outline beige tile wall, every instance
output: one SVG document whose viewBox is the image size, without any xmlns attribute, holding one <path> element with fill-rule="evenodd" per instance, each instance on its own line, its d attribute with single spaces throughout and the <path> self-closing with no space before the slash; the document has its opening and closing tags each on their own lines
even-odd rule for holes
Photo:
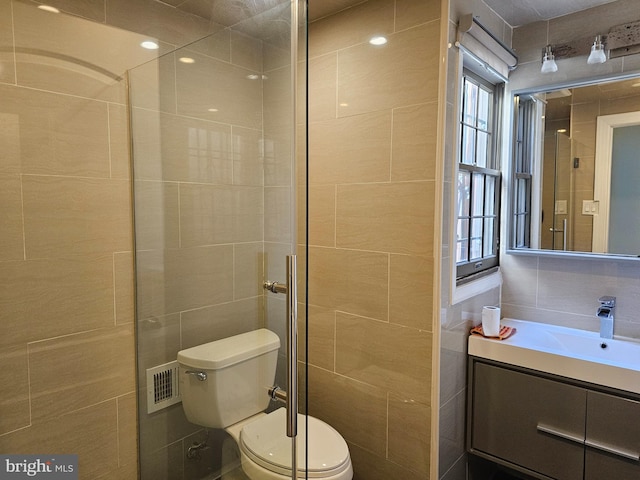
<svg viewBox="0 0 640 480">
<path fill-rule="evenodd" d="M 135 53 L 141 36 L 75 17 L 42 12 L 30 2 L 0 1 L 0 109 L 0 181 L 2 185 L 2 241 L 0 257 L 1 308 L 0 362 L 3 366 L 3 394 L 0 403 L 0 450 L 6 454 L 79 453 L 80 478 L 137 478 L 132 242 L 127 119 L 122 75 L 128 67 L 151 58 L 150 53 Z"/>
<path fill-rule="evenodd" d="M 0 345 L 1 381 L 6 387 L 0 399 L 0 450 L 4 453 L 79 453 L 81 479 L 134 479 L 138 477 L 133 286 L 133 243 L 126 71 L 158 56 L 138 46 L 149 34 L 160 41 L 162 53 L 221 29 L 220 25 L 156 1 L 56 0 L 46 2 L 63 10 L 58 16 L 35 8 L 38 3 L 25 0 L 1 0 L 0 7 L 0 221 L 3 233 L 0 240 Z M 190 264 L 202 265 L 192 254 L 203 253 L 209 260 L 247 273 L 248 281 L 224 282 L 208 269 L 200 269 L 202 284 L 229 286 L 215 289 L 217 302 L 232 300 L 234 288 L 239 299 L 241 315 L 261 324 L 261 307 L 255 301 L 261 262 L 254 243 L 244 243 L 240 247 L 209 245 L 210 231 L 195 228 L 194 220 L 211 212 L 210 198 L 220 194 L 238 215 L 262 220 L 262 203 L 254 210 L 255 188 L 262 186 L 262 174 L 256 175 L 254 166 L 259 165 L 261 126 L 252 101 L 262 102 L 255 84 L 243 89 L 240 103 L 247 109 L 248 124 L 220 125 L 208 113 L 196 112 L 189 92 L 177 91 L 173 79 L 159 97 L 147 95 L 145 107 L 167 112 L 164 123 L 152 116 L 143 117 L 149 130 L 162 126 L 166 131 L 150 133 L 145 152 L 149 157 L 160 153 L 151 143 L 163 133 L 163 165 L 141 169 L 143 199 L 160 201 L 166 207 L 144 210 L 138 241 L 146 250 L 180 246 L 179 221 L 184 222 L 187 248 L 166 257 L 170 272 L 179 275 Z M 195 53 L 204 65 L 220 61 L 233 75 L 256 70 L 256 44 L 247 35 L 221 32 Z M 146 349 L 142 361 L 155 364 L 172 360 L 180 346 L 180 314 L 158 316 L 156 323 L 141 326 L 141 343 Z M 181 416 L 175 414 L 144 436 L 151 448 L 176 455 L 174 464 L 182 465 L 183 439 L 194 433 Z M 153 283 L 154 295 L 167 286 L 178 292 L 166 303 L 188 308 L 210 304 L 205 288 L 195 289 L 178 281 L 171 284 Z M 190 329 L 206 321 L 201 311 L 186 319 L 184 342 L 197 342 L 197 334 Z M 208 188 L 215 184 L 232 184 L 234 171 L 243 191 L 236 198 L 224 189 Z M 160 60 L 160 71 L 175 80 L 176 59 L 171 55 Z M 238 228 L 230 236 L 237 241 L 262 240 L 253 230 Z M 178 210 L 179 202 L 193 201 L 198 188 L 205 191 L 191 211 Z M 179 182 L 203 179 L 203 184 L 180 189 Z M 256 327 L 246 320 L 228 334 Z M 233 320 L 227 303 L 216 315 Z M 213 210 L 214 218 L 227 226 L 229 219 Z M 170 466 L 160 461 L 162 476 L 170 475 Z M 142 303 L 153 311 L 159 302 L 155 299 Z M 196 118 L 176 117 L 179 108 Z M 179 64 L 178 77 L 187 65 Z"/>
<path fill-rule="evenodd" d="M 327 421 L 343 435 L 350 447 L 356 479 L 429 478 L 430 449 L 432 312 L 435 167 L 438 97 L 438 56 L 440 40 L 440 1 L 372 0 L 312 23 L 309 30 L 309 152 L 309 222 L 309 413 Z M 367 41 L 375 34 L 386 34 L 389 43 L 381 47 L 371 46 Z"/>
</svg>

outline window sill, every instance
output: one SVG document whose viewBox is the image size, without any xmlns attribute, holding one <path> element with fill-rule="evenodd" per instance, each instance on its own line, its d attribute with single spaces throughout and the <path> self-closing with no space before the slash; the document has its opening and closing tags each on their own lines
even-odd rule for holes
<svg viewBox="0 0 640 480">
<path fill-rule="evenodd" d="M 486 292 L 502 285 L 502 277 L 500 269 L 498 271 L 489 275 L 461 285 L 453 285 L 451 304 L 454 305 L 462 302 L 468 299 Z"/>
</svg>

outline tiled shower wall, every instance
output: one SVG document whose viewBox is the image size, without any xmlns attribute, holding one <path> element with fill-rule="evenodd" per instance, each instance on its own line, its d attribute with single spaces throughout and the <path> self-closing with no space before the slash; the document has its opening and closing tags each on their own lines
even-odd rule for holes
<svg viewBox="0 0 640 480">
<path fill-rule="evenodd" d="M 440 0 L 372 0 L 312 23 L 309 30 L 309 151 L 310 207 L 309 258 L 309 413 L 328 422 L 346 438 L 354 462 L 355 479 L 429 479 L 431 413 L 433 276 L 434 212 L 440 33 Z M 385 35 L 389 43 L 379 48 L 367 42 L 374 35 Z"/>
<path fill-rule="evenodd" d="M 137 478 L 132 239 L 126 97 L 126 85 L 120 78 L 126 70 L 157 56 L 138 50 L 142 32 L 163 40 L 161 52 L 202 37 L 213 28 L 209 22 L 157 2 L 116 0 L 90 2 L 48 1 L 70 15 L 57 15 L 36 9 L 36 2 L 0 0 L 0 184 L 2 236 L 0 242 L 0 320 L 2 331 L 0 348 L 2 395 L 0 402 L 0 450 L 4 453 L 79 453 L 81 478 Z"/>
<path fill-rule="evenodd" d="M 130 72 L 136 225 L 139 367 L 141 405 L 139 415 L 141 441 L 140 460 L 143 478 L 194 479 L 218 475 L 230 458 L 239 467 L 233 441 L 222 429 L 211 429 L 207 435 L 202 428 L 188 422 L 180 403 L 149 415 L 144 400 L 146 394 L 145 369 L 175 360 L 179 350 L 264 327 L 280 334 L 282 353 L 286 344 L 284 302 L 270 295 L 266 302 L 262 286 L 264 275 L 276 281 L 284 281 L 285 254 L 291 253 L 291 86 L 288 21 L 290 9 L 285 5 L 264 20 L 285 26 L 281 48 L 241 33 L 241 26 L 226 29 Z M 185 456 L 190 445 L 206 441 L 209 448 L 201 449 L 197 459 Z M 286 363 L 283 355 L 279 362 L 280 379 L 285 376 Z M 221 458 L 221 452 L 229 451 L 230 457 Z"/>
</svg>

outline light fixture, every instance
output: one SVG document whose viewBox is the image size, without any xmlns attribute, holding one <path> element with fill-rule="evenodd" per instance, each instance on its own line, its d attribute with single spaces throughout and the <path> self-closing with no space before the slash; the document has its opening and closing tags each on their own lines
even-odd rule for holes
<svg viewBox="0 0 640 480">
<path fill-rule="evenodd" d="M 54 13 L 60 13 L 60 11 L 58 8 L 48 5 L 40 5 L 36 8 L 49 12 Z"/>
<path fill-rule="evenodd" d="M 190 57 L 180 57 L 179 60 L 182 63 L 187 64 L 191 64 L 195 63 L 195 59 L 194 59 Z"/>
<path fill-rule="evenodd" d="M 593 44 L 591 48 L 591 51 L 587 61 L 588 65 L 596 64 L 600 64 L 606 62 L 606 55 L 604 46 L 601 35 L 597 35 Z"/>
<path fill-rule="evenodd" d="M 383 45 L 387 43 L 387 41 L 386 37 L 382 36 L 373 36 L 368 42 L 372 45 L 379 46 Z"/>
<path fill-rule="evenodd" d="M 149 50 L 155 50 L 159 48 L 159 44 L 154 41 L 148 40 L 147 41 L 143 41 L 140 45 L 142 47 Z"/>
<path fill-rule="evenodd" d="M 550 73 L 557 72 L 558 69 L 552 49 L 551 45 L 547 45 L 544 52 L 542 62 L 541 73 Z"/>
</svg>

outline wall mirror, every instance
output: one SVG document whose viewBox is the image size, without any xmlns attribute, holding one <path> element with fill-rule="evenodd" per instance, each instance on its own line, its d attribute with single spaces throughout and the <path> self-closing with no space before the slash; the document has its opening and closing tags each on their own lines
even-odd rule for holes
<svg viewBox="0 0 640 480">
<path fill-rule="evenodd" d="M 510 247 L 517 252 L 576 252 L 590 254 L 640 257 L 640 105 L 640 78 L 627 78 L 576 86 L 566 86 L 557 89 L 525 92 L 514 95 L 514 129 L 510 216 Z"/>
</svg>

